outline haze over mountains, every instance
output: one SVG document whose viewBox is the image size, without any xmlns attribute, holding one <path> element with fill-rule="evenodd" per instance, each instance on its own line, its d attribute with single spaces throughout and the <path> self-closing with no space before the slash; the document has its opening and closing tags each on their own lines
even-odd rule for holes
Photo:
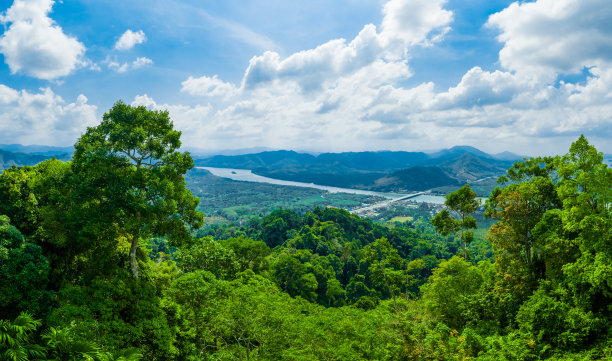
<svg viewBox="0 0 612 361">
<path fill-rule="evenodd" d="M 341 187 L 356 188 L 388 192 L 417 191 L 436 189 L 443 191 L 442 187 L 455 187 L 467 182 L 474 183 L 493 180 L 506 171 L 513 162 L 523 157 L 508 152 L 492 155 L 468 146 L 458 146 L 432 153 L 392 151 L 366 152 L 323 153 L 316 156 L 292 151 L 272 151 L 232 156 L 216 156 L 196 160 L 196 166 L 249 169 L 257 174 L 273 178 Z"/>
<path fill-rule="evenodd" d="M 54 157 L 61 160 L 69 160 L 73 151 L 73 147 L 60 147 L 33 145 L 26 146 L 19 144 L 0 144 L 0 172 L 4 169 L 16 166 L 34 165 L 46 159 Z"/>
<path fill-rule="evenodd" d="M 520 160 L 522 156 L 509 152 L 489 154 L 469 146 L 455 146 L 455 147 L 432 152 L 377 151 L 310 154 L 284 150 L 259 152 L 246 154 L 205 156 L 193 154 L 196 166 L 227 168 L 248 169 L 259 175 L 280 179 L 340 187 L 364 189 L 385 192 L 398 192 L 432 190 L 436 192 L 445 193 L 465 183 L 471 183 L 479 195 L 486 196 L 495 183 L 496 178 L 505 172 L 516 160 Z M 0 171 L 15 166 L 34 165 L 46 159 L 54 157 L 63 160 L 69 160 L 73 151 L 73 147 L 57 147 L 41 145 L 0 144 Z M 612 155 L 604 154 L 605 162 L 612 164 Z"/>
</svg>

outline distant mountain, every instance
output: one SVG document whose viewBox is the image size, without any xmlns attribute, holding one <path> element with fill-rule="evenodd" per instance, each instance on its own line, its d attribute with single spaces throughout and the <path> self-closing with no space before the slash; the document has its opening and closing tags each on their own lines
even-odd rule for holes
<svg viewBox="0 0 612 361">
<path fill-rule="evenodd" d="M 490 158 L 483 158 L 475 156 L 469 153 L 465 153 L 458 157 L 447 160 L 439 164 L 440 167 L 444 169 L 445 173 L 457 180 L 464 183 L 473 181 L 502 174 L 511 166 L 513 162 L 497 160 Z"/>
<path fill-rule="evenodd" d="M 524 156 L 518 155 L 514 153 L 507 151 L 491 155 L 496 159 L 511 161 L 516 161 L 521 160 L 526 157 Z"/>
<path fill-rule="evenodd" d="M 0 172 L 10 167 L 15 166 L 34 165 L 51 157 L 48 156 L 35 154 L 29 154 L 17 152 L 11 152 L 3 150 L 0 150 Z"/>
<path fill-rule="evenodd" d="M 461 186 L 457 179 L 448 176 L 443 168 L 437 167 L 424 167 L 418 166 L 394 172 L 389 175 L 376 180 L 373 187 L 371 187 L 372 190 L 390 192 L 422 191 L 445 186 Z"/>
<path fill-rule="evenodd" d="M 464 154 L 471 154 L 478 157 L 483 158 L 494 158 L 493 156 L 478 149 L 470 146 L 456 146 L 449 149 L 446 149 L 429 154 L 430 158 L 439 159 L 448 159 L 455 158 Z"/>
<path fill-rule="evenodd" d="M 316 164 L 329 167 L 337 166 L 352 169 L 357 169 L 367 171 L 387 171 L 396 169 L 400 169 L 420 164 L 426 163 L 429 158 L 424 152 L 383 151 L 378 152 L 356 152 L 334 153 L 322 153 L 316 157 Z"/>
<path fill-rule="evenodd" d="M 268 151 L 259 153 L 231 156 L 223 155 L 219 155 L 208 158 L 195 160 L 196 166 L 205 166 L 221 168 L 251 169 L 262 168 L 279 168 L 296 166 L 300 167 L 306 164 L 310 164 L 314 161 L 315 157 L 309 154 L 299 153 L 292 151 Z"/>
<path fill-rule="evenodd" d="M 486 193 L 488 188 L 492 187 L 496 178 L 507 170 L 520 156 L 507 152 L 491 155 L 469 146 L 459 146 L 431 153 L 382 151 L 376 152 L 323 153 L 316 156 L 292 151 L 273 151 L 233 156 L 216 156 L 195 160 L 196 165 L 227 168 L 250 169 L 256 174 L 272 178 L 333 186 L 388 191 L 418 191 L 443 187 L 454 187 L 467 182 L 480 182 L 481 193 Z"/>
<path fill-rule="evenodd" d="M 16 152 L 21 153 L 42 155 L 60 158 L 73 153 L 75 148 L 71 146 L 61 147 L 41 145 L 32 145 L 10 144 L 0 144 L 0 149 L 11 152 Z"/>
<path fill-rule="evenodd" d="M 180 151 L 186 151 L 190 152 L 193 157 L 198 158 L 205 158 L 212 157 L 218 155 L 232 156 L 257 153 L 268 151 L 271 151 L 271 149 L 266 147 L 256 147 L 237 149 L 233 149 L 219 150 L 213 151 L 199 148 L 195 147 L 182 147 Z"/>
<path fill-rule="evenodd" d="M 369 152 L 322 153 L 316 156 L 292 151 L 268 151 L 252 154 L 231 156 L 219 155 L 203 159 L 195 159 L 195 165 L 201 166 L 246 169 L 266 168 L 270 169 L 293 168 L 300 170 L 307 168 L 311 171 L 319 172 L 332 169 L 336 172 L 341 171 L 354 170 L 378 172 L 401 169 L 427 162 L 430 157 L 426 154 L 421 152 L 393 152 L 389 151 Z"/>
</svg>

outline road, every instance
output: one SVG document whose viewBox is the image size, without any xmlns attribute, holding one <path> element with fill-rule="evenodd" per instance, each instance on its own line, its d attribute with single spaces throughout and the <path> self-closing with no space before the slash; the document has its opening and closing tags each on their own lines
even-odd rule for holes
<svg viewBox="0 0 612 361">
<path fill-rule="evenodd" d="M 360 208 L 351 210 L 350 212 L 357 215 L 362 215 L 380 208 L 386 208 L 392 203 L 412 198 L 428 193 L 430 191 L 421 191 L 423 192 L 418 192 L 392 199 L 387 199 L 376 203 L 372 205 L 370 205 Z"/>
</svg>

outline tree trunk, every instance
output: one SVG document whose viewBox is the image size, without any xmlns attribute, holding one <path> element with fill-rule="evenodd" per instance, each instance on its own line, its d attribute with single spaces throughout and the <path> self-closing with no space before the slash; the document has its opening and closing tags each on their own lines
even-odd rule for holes
<svg viewBox="0 0 612 361">
<path fill-rule="evenodd" d="M 389 291 L 392 296 L 395 312 L 396 313 L 398 313 L 398 311 L 395 294 L 394 293 L 391 288 L 386 276 L 385 267 L 381 265 L 384 281 Z"/>
<path fill-rule="evenodd" d="M 131 245 L 129 257 L 130 257 L 130 266 L 131 272 L 133 277 L 137 279 L 139 278 L 138 271 L 138 265 L 136 255 L 137 250 L 138 238 L 137 236 L 132 236 L 131 241 Z"/>
</svg>

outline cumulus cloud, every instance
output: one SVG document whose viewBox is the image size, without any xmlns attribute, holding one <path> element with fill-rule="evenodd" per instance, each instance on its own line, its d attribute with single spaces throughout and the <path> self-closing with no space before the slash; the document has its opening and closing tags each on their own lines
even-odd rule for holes
<svg viewBox="0 0 612 361">
<path fill-rule="evenodd" d="M 50 80 L 68 75 L 83 63 L 82 58 L 86 47 L 74 37 L 65 34 L 62 29 L 48 15 L 54 3 L 54 0 L 15 0 L 12 6 L 6 11 L 4 15 L 0 15 L 0 22 L 6 25 L 10 24 L 0 39 L 0 51 L 4 56 L 6 62 L 12 73 L 22 72 L 27 75 L 41 79 Z"/>
<path fill-rule="evenodd" d="M 397 0 L 391 0 L 385 4 L 383 10 L 384 18 L 382 24 L 382 28 L 381 37 L 385 43 L 400 42 L 403 46 L 421 44 L 429 45 L 433 42 L 441 40 L 441 37 L 450 30 L 450 24 L 453 18 L 453 12 L 442 8 L 447 0 L 415 0 L 411 1 Z"/>
<path fill-rule="evenodd" d="M 136 69 L 139 68 L 144 67 L 144 66 L 153 64 L 153 61 L 150 59 L 146 57 L 138 57 L 137 59 L 132 62 L 132 67 Z"/>
<path fill-rule="evenodd" d="M 115 44 L 114 48 L 117 50 L 128 50 L 132 49 L 135 45 L 144 43 L 146 41 L 146 37 L 145 33 L 141 30 L 134 32 L 128 29 L 128 30 L 124 32 Z"/>
<path fill-rule="evenodd" d="M 88 104 L 88 99 L 83 95 L 79 95 L 75 101 L 71 103 L 66 102 L 49 88 L 43 88 L 37 93 L 32 93 L 25 90 L 15 90 L 0 83 L 0 143 L 42 144 L 64 146 L 72 144 L 88 127 L 96 124 L 96 106 Z"/>
<path fill-rule="evenodd" d="M 505 9 L 491 16 L 487 24 L 502 31 L 498 38 L 504 45 L 498 57 L 504 68 L 513 71 L 545 75 L 550 78 L 559 73 L 578 73 L 585 67 L 598 66 L 612 62 L 612 28 L 610 19 L 612 19 L 612 8 L 607 0 L 540 0 L 533 2 L 515 2 Z"/>
<path fill-rule="evenodd" d="M 219 79 L 217 75 L 211 77 L 203 76 L 199 78 L 194 78 L 190 76 L 187 80 L 183 81 L 181 91 L 192 95 L 201 96 L 223 97 L 227 98 L 237 93 L 238 89 L 230 83 L 225 82 Z"/>
<path fill-rule="evenodd" d="M 239 85 L 228 83 L 216 76 L 190 77 L 182 83 L 182 92 L 195 96 L 208 97 L 206 105 L 194 106 L 159 104 L 147 96 L 137 97 L 134 101 L 157 109 L 168 108 L 189 146 L 211 149 L 228 148 L 228 144 L 237 144 L 236 148 L 263 146 L 274 148 L 337 151 L 375 149 L 409 150 L 438 148 L 460 144 L 476 144 L 486 150 L 498 151 L 506 149 L 525 154 L 538 153 L 547 148 L 551 151 L 565 151 L 570 142 L 583 132 L 592 139 L 606 142 L 612 135 L 612 51 L 608 45 L 612 36 L 612 27 L 604 19 L 612 18 L 605 0 L 544 0 L 516 3 L 489 18 L 487 25 L 500 30 L 498 39 L 502 42 L 498 69 L 485 70 L 484 66 L 476 66 L 466 72 L 457 84 L 444 90 L 429 81 L 409 87 L 402 84 L 413 72 L 409 65 L 411 50 L 417 46 L 431 46 L 444 39 L 453 20 L 453 13 L 444 8 L 445 0 L 391 0 L 382 7 L 383 19 L 379 27 L 368 23 L 352 40 L 334 39 L 313 48 L 285 56 L 271 50 L 252 58 Z M 579 71 L 590 66 L 587 79 L 578 84 L 559 81 L 561 75 Z M 574 34 L 580 34 L 581 44 L 577 44 Z"/>
<path fill-rule="evenodd" d="M 130 63 L 126 62 L 121 63 L 116 60 L 112 60 L 109 56 L 101 63 L 105 64 L 110 69 L 114 70 L 119 73 L 124 73 L 132 69 L 137 69 L 153 64 L 152 60 L 146 57 L 139 57 Z"/>
<path fill-rule="evenodd" d="M 344 39 L 332 40 L 315 48 L 299 52 L 282 59 L 278 53 L 269 51 L 260 56 L 252 57 L 245 73 L 242 86 L 249 89 L 278 80 L 295 82 L 305 91 L 319 90 L 336 82 L 339 77 L 347 76 L 378 60 L 403 62 L 406 53 L 411 46 L 431 44 L 441 39 L 441 35 L 447 32 L 452 19 L 452 12 L 443 8 L 445 0 L 391 0 L 384 6 L 381 32 L 372 24 L 366 25 L 354 39 L 348 42 Z"/>
</svg>

